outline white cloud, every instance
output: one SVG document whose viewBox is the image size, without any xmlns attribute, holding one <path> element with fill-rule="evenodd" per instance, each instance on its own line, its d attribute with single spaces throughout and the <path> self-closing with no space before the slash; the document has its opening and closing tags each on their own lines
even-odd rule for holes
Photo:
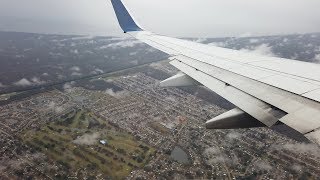
<svg viewBox="0 0 320 180">
<path fill-rule="evenodd" d="M 98 68 L 97 67 L 94 71 L 98 73 L 104 73 L 104 71 Z"/>
<path fill-rule="evenodd" d="M 78 50 L 76 49 L 71 51 L 73 54 L 79 54 Z"/>
<path fill-rule="evenodd" d="M 137 55 L 138 52 L 130 52 L 129 55 L 132 56 Z"/>
<path fill-rule="evenodd" d="M 291 169 L 297 172 L 301 172 L 302 171 L 302 167 L 300 165 L 296 164 L 295 164 L 293 165 L 292 165 Z"/>
<path fill-rule="evenodd" d="M 58 74 L 57 77 L 59 79 L 64 79 L 66 77 L 60 74 Z"/>
<path fill-rule="evenodd" d="M 45 81 L 41 81 L 40 78 L 36 77 L 33 77 L 31 80 L 33 83 L 39 85 L 47 83 Z"/>
<path fill-rule="evenodd" d="M 19 86 L 23 86 L 23 87 L 27 86 L 31 86 L 32 84 L 30 81 L 25 78 L 22 79 L 14 83 L 14 85 Z"/>
<path fill-rule="evenodd" d="M 204 153 L 204 155 L 208 157 L 218 154 L 222 153 L 221 152 L 218 148 L 212 147 L 208 148 L 207 148 Z"/>
<path fill-rule="evenodd" d="M 108 89 L 104 92 L 107 94 L 116 98 L 120 98 L 128 96 L 130 93 L 129 92 L 125 90 L 116 92 L 113 91 L 113 89 Z"/>
<path fill-rule="evenodd" d="M 254 163 L 254 167 L 258 169 L 259 170 L 263 170 L 268 171 L 272 170 L 272 166 L 267 162 L 261 160 L 259 161 L 258 161 Z"/>
<path fill-rule="evenodd" d="M 55 110 L 56 113 L 60 113 L 64 111 L 64 108 L 60 106 L 58 107 L 56 107 Z"/>
<path fill-rule="evenodd" d="M 211 148 L 207 148 L 204 152 L 204 156 L 206 157 L 207 161 L 207 163 L 211 165 L 223 163 L 228 164 L 234 164 L 235 162 L 235 160 L 233 158 L 229 157 L 219 149 L 215 147 L 209 147 Z"/>
<path fill-rule="evenodd" d="M 72 88 L 71 84 L 67 83 L 66 84 L 65 83 L 63 87 L 64 89 L 68 89 Z"/>
<path fill-rule="evenodd" d="M 157 49 L 153 48 L 149 48 L 145 49 L 145 52 L 148 53 L 152 53 L 157 51 Z"/>
<path fill-rule="evenodd" d="M 261 45 L 248 49 L 240 49 L 240 51 L 252 53 L 260 55 L 269 56 L 275 56 L 272 51 L 272 47 L 271 47 L 267 44 L 261 44 Z"/>
<path fill-rule="evenodd" d="M 138 65 L 139 61 L 138 63 L 138 60 L 134 60 L 130 62 L 130 63 L 134 65 Z"/>
<path fill-rule="evenodd" d="M 240 138 L 242 135 L 240 133 L 232 131 L 232 132 L 229 133 L 225 136 L 229 139 L 232 140 Z"/>
<path fill-rule="evenodd" d="M 132 40 L 133 38 L 126 36 L 122 36 L 124 37 L 114 37 L 107 39 L 110 41 L 121 41 L 128 40 Z"/>
<path fill-rule="evenodd" d="M 22 51 L 27 52 L 33 49 L 31 48 L 27 48 Z"/>
<path fill-rule="evenodd" d="M 78 72 L 77 72 L 73 72 L 72 71 L 71 76 L 81 76 L 83 74 Z"/>
<path fill-rule="evenodd" d="M 19 58 L 24 58 L 26 56 L 22 55 L 17 55 L 14 57 Z"/>
<path fill-rule="evenodd" d="M 53 102 L 53 101 L 48 104 L 48 109 L 52 110 L 57 113 L 60 113 L 64 111 L 64 108 L 61 106 L 57 106 L 55 102 Z"/>
<path fill-rule="evenodd" d="M 113 48 L 111 49 L 124 48 L 133 47 L 139 44 L 142 44 L 142 42 L 137 40 L 124 40 L 126 41 L 122 41 L 114 43 L 113 43 L 100 47 L 100 49 L 102 49 Z"/>
<path fill-rule="evenodd" d="M 250 43 L 258 43 L 259 41 L 259 39 L 250 39 Z"/>
<path fill-rule="evenodd" d="M 49 55 L 51 55 L 51 56 L 63 56 L 63 54 L 60 53 L 49 52 Z M 36 61 L 39 62 L 39 61 Z M 38 59 L 37 60 L 38 60 Z"/>
<path fill-rule="evenodd" d="M 90 74 L 92 75 L 96 75 L 99 74 L 95 71 L 91 71 Z"/>
<path fill-rule="evenodd" d="M 174 96 L 169 96 L 164 99 L 167 101 L 176 102 L 176 100 Z"/>
<path fill-rule="evenodd" d="M 212 46 L 225 47 L 226 45 L 226 43 L 224 42 L 214 42 L 210 43 L 207 45 Z"/>
<path fill-rule="evenodd" d="M 315 156 L 320 157 L 320 149 L 317 145 L 313 144 L 299 143 L 286 143 L 288 144 L 278 145 L 273 145 L 272 148 L 279 150 L 287 150 L 296 153 L 300 153 L 311 154 Z"/>
<path fill-rule="evenodd" d="M 42 76 L 49 76 L 49 74 L 47 73 L 43 73 Z"/>
<path fill-rule="evenodd" d="M 53 109 L 55 106 L 55 102 L 50 102 L 48 105 L 49 110 L 50 109 Z"/>
<path fill-rule="evenodd" d="M 106 82 L 111 83 L 115 80 L 112 79 L 109 79 L 105 80 Z"/>
<path fill-rule="evenodd" d="M 88 54 L 93 54 L 94 52 L 87 50 L 84 52 Z"/>
<path fill-rule="evenodd" d="M 81 145 L 91 145 L 95 144 L 98 140 L 98 139 L 100 136 L 100 134 L 98 133 L 95 133 L 91 134 L 85 134 L 79 137 L 75 140 L 74 139 L 73 143 Z"/>
<path fill-rule="evenodd" d="M 94 38 L 96 36 L 87 35 L 89 36 L 81 36 L 70 38 L 73 40 L 89 40 Z"/>
<path fill-rule="evenodd" d="M 72 92 L 72 87 L 73 89 L 72 84 L 73 83 L 65 83 L 63 86 L 64 91 L 69 93 Z"/>
<path fill-rule="evenodd" d="M 80 67 L 76 66 L 74 66 L 69 69 L 72 71 L 80 71 L 81 70 Z"/>
<path fill-rule="evenodd" d="M 205 38 L 199 38 L 193 41 L 199 43 L 203 43 L 208 40 Z"/>
<path fill-rule="evenodd" d="M 161 63 L 151 63 L 149 66 L 157 69 L 158 68 L 162 67 Z"/>
<path fill-rule="evenodd" d="M 104 73 L 104 71 L 98 68 L 94 69 L 94 70 L 89 73 L 92 74 L 96 75 Z"/>
<path fill-rule="evenodd" d="M 220 155 L 216 156 L 208 160 L 208 163 L 212 165 L 215 164 L 225 163 L 228 164 L 232 163 L 232 160 L 226 156 L 224 155 Z"/>
</svg>

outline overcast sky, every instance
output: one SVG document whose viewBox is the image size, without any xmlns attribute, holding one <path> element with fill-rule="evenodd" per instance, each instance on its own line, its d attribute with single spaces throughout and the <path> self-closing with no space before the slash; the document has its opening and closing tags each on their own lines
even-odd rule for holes
<svg viewBox="0 0 320 180">
<path fill-rule="evenodd" d="M 134 16 L 144 28 L 154 32 L 173 36 L 188 37 L 218 37 L 233 36 L 285 34 L 315 32 L 319 32 L 320 26 L 320 0 L 123 0 Z M 118 26 L 110 0 L 0 0 L 0 30 L 49 33 L 117 36 L 121 36 L 121 31 Z"/>
</svg>

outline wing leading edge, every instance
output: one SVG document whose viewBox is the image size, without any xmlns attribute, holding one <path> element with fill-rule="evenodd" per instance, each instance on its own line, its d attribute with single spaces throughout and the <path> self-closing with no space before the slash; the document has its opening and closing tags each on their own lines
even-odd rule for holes
<svg viewBox="0 0 320 180">
<path fill-rule="evenodd" d="M 234 50 L 210 46 L 184 40 L 163 36 L 144 30 L 138 25 L 120 0 L 111 0 L 120 25 L 124 32 L 148 44 L 153 47 L 171 55 L 171 64 L 183 72 L 166 80 L 161 83 L 162 86 L 182 86 L 202 84 L 226 99 L 238 107 L 215 118 L 208 120 L 206 124 L 207 128 L 219 129 L 232 128 L 245 128 L 261 126 L 266 126 L 271 127 L 280 124 L 285 124 L 302 134 L 310 140 L 316 143 L 320 144 L 320 66 L 314 64 L 279 58 L 271 57 L 263 57 L 241 52 Z"/>
</svg>

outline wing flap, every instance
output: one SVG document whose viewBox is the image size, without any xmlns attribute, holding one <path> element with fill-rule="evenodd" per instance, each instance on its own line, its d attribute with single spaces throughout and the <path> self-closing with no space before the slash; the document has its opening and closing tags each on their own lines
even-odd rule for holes
<svg viewBox="0 0 320 180">
<path fill-rule="evenodd" d="M 226 99 L 238 107 L 242 110 L 246 112 L 267 126 L 270 127 L 276 123 L 279 120 L 267 111 L 270 109 L 270 105 L 243 92 L 229 85 L 224 82 L 213 77 L 193 67 L 187 65 L 177 60 L 170 61 L 171 64 L 202 84 Z"/>
<path fill-rule="evenodd" d="M 317 102 L 304 98 L 300 96 L 260 82 L 251 79 L 220 68 L 215 67 L 205 63 L 183 56 L 177 56 L 173 58 L 175 58 L 178 62 L 183 63 L 206 74 L 232 86 L 241 91 L 267 104 L 271 107 L 271 106 L 276 107 L 281 111 L 282 111 L 281 116 L 276 116 L 280 121 L 292 127 L 296 130 L 304 134 L 309 132 L 315 129 L 320 127 L 320 119 L 314 114 L 320 114 L 320 106 Z M 237 106 L 239 104 L 234 104 Z"/>
</svg>

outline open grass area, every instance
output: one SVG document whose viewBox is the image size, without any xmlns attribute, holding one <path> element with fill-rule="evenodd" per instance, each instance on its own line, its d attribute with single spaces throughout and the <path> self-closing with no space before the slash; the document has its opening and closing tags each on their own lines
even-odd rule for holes
<svg viewBox="0 0 320 180">
<path fill-rule="evenodd" d="M 103 177 L 109 177 L 117 179 L 127 177 L 133 168 L 143 167 L 154 153 L 155 150 L 151 147 L 142 142 L 136 140 L 133 136 L 114 125 L 111 124 L 99 118 L 90 112 L 81 110 L 75 110 L 63 116 L 58 120 L 36 131 L 32 130 L 23 133 L 21 137 L 27 145 L 38 151 L 45 153 L 49 158 L 55 161 L 63 167 L 68 173 L 75 174 L 80 178 L 88 175 L 95 176 L 99 174 L 103 174 Z M 101 140 L 105 140 L 106 144 L 104 145 L 99 142 Z"/>
</svg>

